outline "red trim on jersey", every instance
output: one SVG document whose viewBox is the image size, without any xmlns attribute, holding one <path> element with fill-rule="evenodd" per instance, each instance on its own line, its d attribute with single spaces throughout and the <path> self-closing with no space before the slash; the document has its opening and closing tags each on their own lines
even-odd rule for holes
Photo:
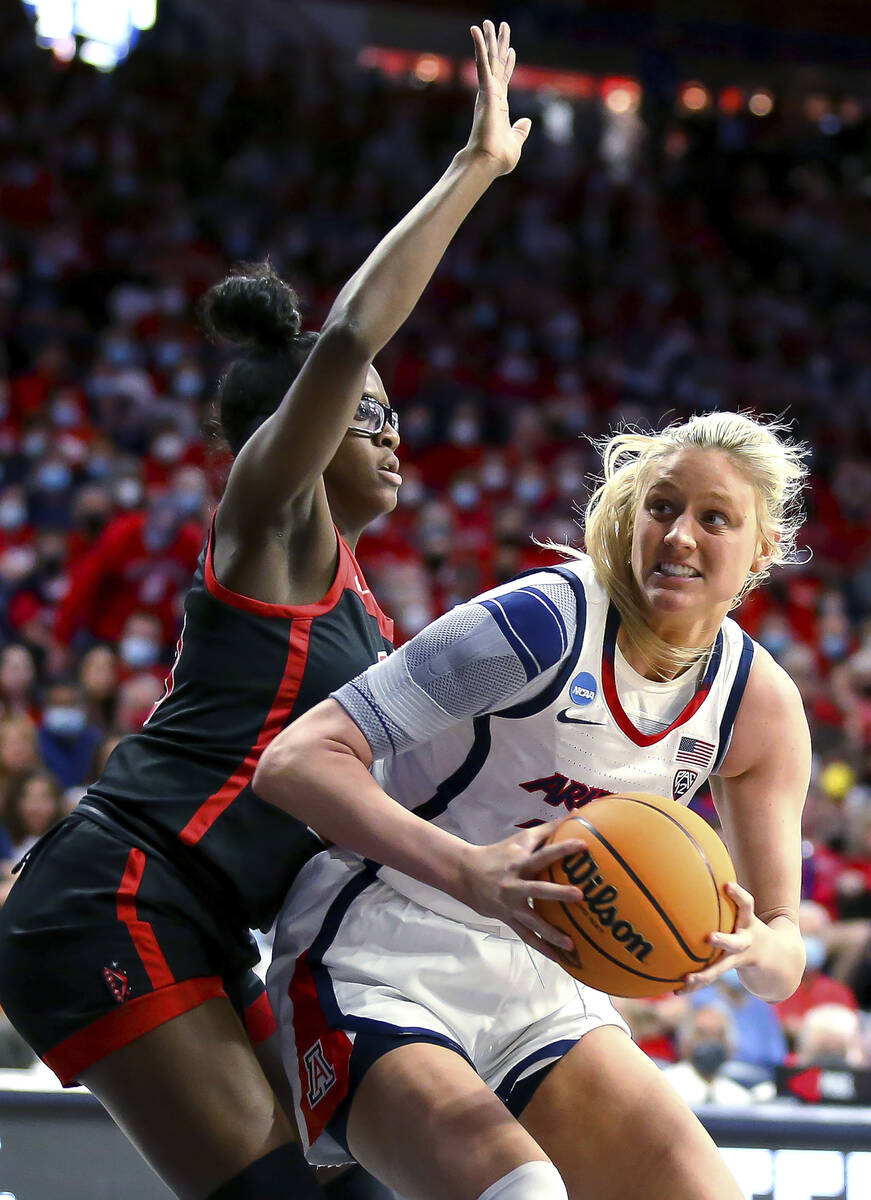
<svg viewBox="0 0 871 1200">
<path fill-rule="evenodd" d="M 132 848 L 129 853 L 123 877 L 116 895 L 117 917 L 127 927 L 153 988 L 158 989 L 168 987 L 176 982 L 157 941 L 154 931 L 150 923 L 139 919 L 136 907 L 136 898 L 147 860 L 145 855 L 139 848 Z"/>
<path fill-rule="evenodd" d="M 41 1057 L 55 1073 L 64 1087 L 77 1083 L 78 1075 L 103 1058 L 163 1024 L 213 998 L 225 995 L 221 979 L 217 977 L 201 977 L 184 981 L 128 1001 L 64 1040 Z"/>
<path fill-rule="evenodd" d="M 328 591 L 320 601 L 309 605 L 283 605 L 264 602 L 233 591 L 220 583 L 215 574 L 213 565 L 214 513 L 207 541 L 204 559 L 204 578 L 206 589 L 216 598 L 232 607 L 262 616 L 295 619 L 307 619 L 322 615 L 334 608 L 345 590 L 350 590 L 360 597 L 366 609 L 378 622 L 379 629 L 390 642 L 393 637 L 393 622 L 385 616 L 377 604 L 347 543 L 336 530 L 339 558 L 335 577 Z"/>
<path fill-rule="evenodd" d="M 362 600 L 365 608 L 368 613 L 376 618 L 381 635 L 392 644 L 394 637 L 394 621 L 385 615 L 376 601 L 366 582 L 362 572 L 352 551 L 339 535 L 340 544 L 350 560 L 353 589 Z"/>
<path fill-rule="evenodd" d="M 293 1021 L 301 1095 L 301 1110 L 305 1120 L 310 1146 L 317 1140 L 347 1095 L 349 1074 L 349 1064 L 353 1043 L 344 1031 L 331 1028 L 320 1005 L 314 978 L 305 952 L 297 960 L 287 992 L 293 1004 Z"/>
<path fill-rule="evenodd" d="M 172 694 L 175 684 L 175 674 L 183 648 L 184 638 L 186 630 L 187 614 L 185 614 L 180 634 L 177 641 L 172 666 L 164 682 L 164 692 L 153 705 L 147 717 L 143 723 L 143 728 L 147 725 L 158 709 Z"/>
<path fill-rule="evenodd" d="M 307 660 L 312 621 L 296 619 L 291 622 L 288 643 L 288 653 L 283 676 L 272 704 L 255 743 L 233 775 L 199 807 L 179 834 L 180 841 L 195 846 L 215 821 L 238 796 L 251 780 L 260 757 L 267 745 L 283 728 L 297 698 Z"/>
<path fill-rule="evenodd" d="M 613 660 L 603 655 L 602 669 L 603 694 L 612 716 L 623 733 L 639 747 L 648 747 L 657 743 L 691 718 L 700 707 L 709 694 L 709 687 L 703 687 L 698 690 L 683 710 L 667 728 L 658 733 L 647 735 L 640 732 L 625 712 L 619 698 L 616 685 Z"/>
<path fill-rule="evenodd" d="M 256 1047 L 277 1032 L 278 1026 L 267 994 L 264 990 L 258 998 L 245 1008 L 243 1014 L 244 1023 L 252 1046 Z"/>
</svg>

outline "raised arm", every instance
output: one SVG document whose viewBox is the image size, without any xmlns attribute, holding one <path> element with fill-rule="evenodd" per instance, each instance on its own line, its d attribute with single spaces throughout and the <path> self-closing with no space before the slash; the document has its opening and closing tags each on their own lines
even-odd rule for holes
<svg viewBox="0 0 871 1200">
<path fill-rule="evenodd" d="M 231 471 L 222 508 L 232 510 L 234 521 L 256 525 L 294 500 L 308 498 L 335 453 L 360 399 L 369 363 L 408 317 L 461 223 L 495 178 L 514 169 L 531 124 L 525 117 L 511 125 L 506 94 L 515 59 L 507 24 L 497 32 L 488 20 L 482 29 L 472 27 L 478 75 L 478 90 L 470 138 L 439 181 L 383 240 L 340 292 L 329 313 L 314 349 L 277 410 L 243 446 Z"/>
<path fill-rule="evenodd" d="M 802 703 L 794 684 L 764 650 L 758 650 L 736 722 L 732 743 L 718 777 L 712 779 L 712 792 L 740 886 L 727 885 L 739 911 L 734 934 L 714 934 L 710 941 L 727 952 L 714 966 L 689 978 L 692 987 L 703 986 L 734 966 L 748 990 L 774 1003 L 791 995 L 799 984 L 804 966 L 804 952 L 798 924 L 801 877 L 801 818 L 809 781 L 811 756 L 810 737 Z"/>
</svg>

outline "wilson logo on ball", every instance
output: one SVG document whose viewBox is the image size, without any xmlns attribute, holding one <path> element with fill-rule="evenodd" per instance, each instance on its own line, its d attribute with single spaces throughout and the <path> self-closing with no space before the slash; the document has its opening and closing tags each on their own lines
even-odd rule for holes
<svg viewBox="0 0 871 1200">
<path fill-rule="evenodd" d="M 618 917 L 619 890 L 611 884 L 607 884 L 599 872 L 599 865 L 587 849 L 563 861 L 563 869 L 568 880 L 582 891 L 584 904 L 600 925 L 610 929 L 611 935 L 628 953 L 642 963 L 653 950 L 653 944 L 635 929 L 631 922 Z"/>
</svg>

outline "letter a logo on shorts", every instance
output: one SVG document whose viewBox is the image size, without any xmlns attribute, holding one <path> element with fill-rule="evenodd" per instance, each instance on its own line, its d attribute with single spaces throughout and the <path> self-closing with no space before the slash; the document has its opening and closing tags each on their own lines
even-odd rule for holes
<svg viewBox="0 0 871 1200">
<path fill-rule="evenodd" d="M 320 1039 L 303 1054 L 303 1061 L 307 1072 L 308 1086 L 307 1099 L 309 1104 L 312 1108 L 318 1104 L 332 1087 L 336 1081 L 335 1071 L 327 1060 Z"/>
</svg>

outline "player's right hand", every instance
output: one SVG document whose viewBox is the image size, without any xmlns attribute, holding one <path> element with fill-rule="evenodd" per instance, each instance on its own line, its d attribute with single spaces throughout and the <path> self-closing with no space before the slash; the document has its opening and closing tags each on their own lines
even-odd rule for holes
<svg viewBox="0 0 871 1200">
<path fill-rule="evenodd" d="M 472 128 L 467 146 L 468 151 L 487 157 L 494 165 L 499 175 L 511 172 L 519 160 L 523 145 L 530 131 L 531 119 L 523 117 L 511 124 L 508 103 L 508 85 L 515 66 L 515 51 L 510 45 L 510 29 L 506 22 L 501 23 L 497 34 L 493 22 L 485 19 L 483 27 L 471 26 L 471 32 L 474 43 L 478 82 L 478 88 Z"/>
<path fill-rule="evenodd" d="M 576 839 L 565 839 L 554 845 L 544 845 L 562 823 L 561 819 L 518 831 L 499 843 L 470 847 L 463 893 L 456 898 L 483 915 L 497 918 L 510 927 L 523 941 L 554 961 L 559 961 L 552 946 L 570 950 L 573 944 L 568 935 L 545 921 L 531 905 L 535 899 L 544 899 L 566 903 L 577 903 L 583 898 L 578 887 L 539 880 L 538 875 L 550 864 L 584 850 L 584 841 Z"/>
</svg>

